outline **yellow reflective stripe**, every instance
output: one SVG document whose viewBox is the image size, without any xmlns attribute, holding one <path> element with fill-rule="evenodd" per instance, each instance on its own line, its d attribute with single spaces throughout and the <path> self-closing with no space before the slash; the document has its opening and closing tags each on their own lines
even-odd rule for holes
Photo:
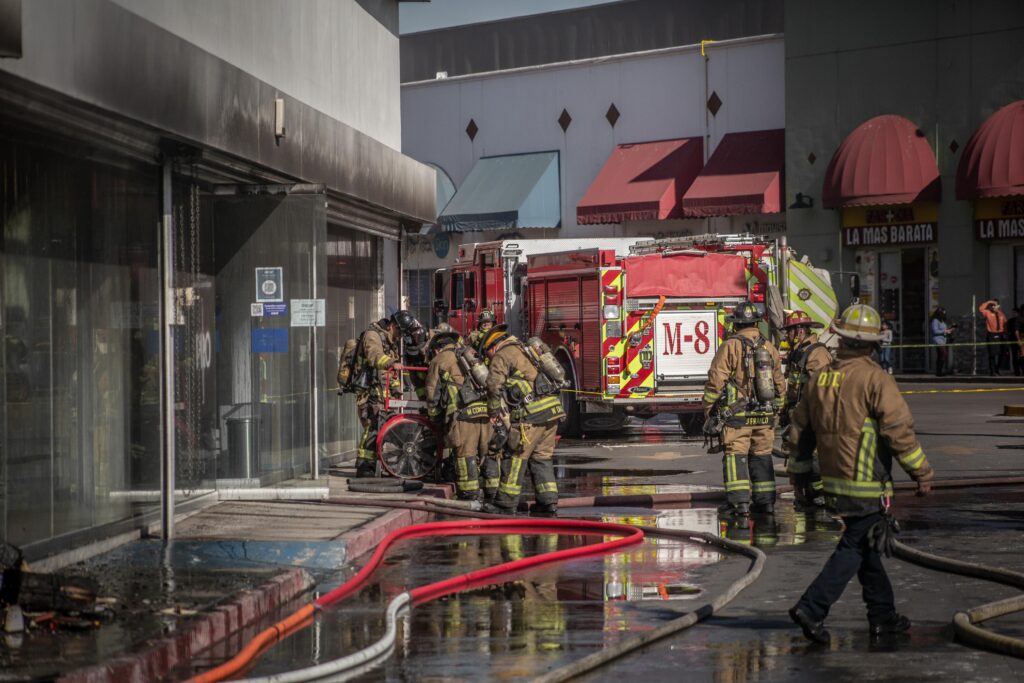
<svg viewBox="0 0 1024 683">
<path fill-rule="evenodd" d="M 720 397 L 720 393 L 715 393 L 705 389 L 703 396 L 703 401 L 706 403 L 713 403 L 717 402 Z"/>
<path fill-rule="evenodd" d="M 376 455 L 375 451 L 366 449 L 361 449 L 361 448 L 357 450 L 357 460 L 376 460 Z"/>
<path fill-rule="evenodd" d="M 547 483 L 542 483 L 536 486 L 536 492 L 541 493 L 545 493 L 550 492 L 557 493 L 557 484 L 554 482 L 545 482 Z"/>
<path fill-rule="evenodd" d="M 877 422 L 868 416 L 863 423 L 855 468 L 855 481 L 870 482 L 874 481 L 874 466 L 877 444 Z"/>
<path fill-rule="evenodd" d="M 500 483 L 500 478 L 485 478 L 484 481 L 484 488 L 497 488 Z"/>
<path fill-rule="evenodd" d="M 911 470 L 915 470 L 919 468 L 925 460 L 925 455 L 922 448 L 919 446 L 908 453 L 898 456 L 898 460 L 904 468 Z"/>
<path fill-rule="evenodd" d="M 884 493 L 891 494 L 893 489 L 890 482 L 883 487 L 882 482 L 874 481 L 853 481 L 832 477 L 823 477 L 823 486 L 826 493 L 856 498 L 871 498 L 880 496 Z"/>
<path fill-rule="evenodd" d="M 787 464 L 787 472 L 793 474 L 803 474 L 812 471 L 813 467 L 813 461 L 809 459 L 807 460 L 797 460 L 794 458 L 790 458 Z"/>
<path fill-rule="evenodd" d="M 734 480 L 725 484 L 725 491 L 743 490 L 747 490 L 750 488 L 750 484 L 749 480 Z"/>
<path fill-rule="evenodd" d="M 521 458 L 512 458 L 510 469 L 506 478 L 500 485 L 500 492 L 510 495 L 516 496 L 521 493 L 521 485 L 518 484 L 519 480 L 519 475 L 523 461 Z"/>
<path fill-rule="evenodd" d="M 386 354 L 382 354 L 378 360 L 376 364 L 378 368 L 383 368 L 387 366 L 391 362 L 391 358 Z"/>
<path fill-rule="evenodd" d="M 814 480 L 811 484 L 811 488 L 816 491 L 823 491 L 823 482 L 820 480 Z"/>
<path fill-rule="evenodd" d="M 486 405 L 481 402 L 475 402 L 463 409 L 463 415 L 468 418 L 471 417 L 477 417 L 486 414 L 488 409 Z"/>
<path fill-rule="evenodd" d="M 775 482 L 754 482 L 752 487 L 755 492 L 773 491 L 777 488 Z"/>
<path fill-rule="evenodd" d="M 474 491 L 479 490 L 479 482 L 476 480 L 458 480 L 457 483 L 457 488 L 461 491 Z"/>
<path fill-rule="evenodd" d="M 550 396 L 532 402 L 525 407 L 527 413 L 532 414 L 538 413 L 547 410 L 552 410 L 556 408 L 561 409 L 561 399 L 557 396 Z"/>
</svg>

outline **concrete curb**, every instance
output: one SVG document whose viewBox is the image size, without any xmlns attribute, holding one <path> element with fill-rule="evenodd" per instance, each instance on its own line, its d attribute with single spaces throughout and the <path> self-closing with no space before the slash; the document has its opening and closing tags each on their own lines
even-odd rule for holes
<svg viewBox="0 0 1024 683">
<path fill-rule="evenodd" d="M 371 551 L 390 533 L 403 527 L 427 521 L 434 514 L 430 512 L 406 509 L 393 509 L 361 526 L 344 533 L 337 538 L 345 544 L 347 560 L 351 561 Z M 454 494 L 454 489 L 451 485 L 443 484 L 438 486 L 425 488 L 420 496 L 450 499 Z"/>
<path fill-rule="evenodd" d="M 312 577 L 303 569 L 292 569 L 281 573 L 255 589 L 238 594 L 226 603 L 196 617 L 188 622 L 183 630 L 170 636 L 149 641 L 138 647 L 136 651 L 95 666 L 73 671 L 56 679 L 63 683 L 144 683 L 162 678 L 177 666 L 191 660 L 200 653 L 248 625 L 268 615 L 279 607 L 312 588 L 314 584 Z"/>
</svg>

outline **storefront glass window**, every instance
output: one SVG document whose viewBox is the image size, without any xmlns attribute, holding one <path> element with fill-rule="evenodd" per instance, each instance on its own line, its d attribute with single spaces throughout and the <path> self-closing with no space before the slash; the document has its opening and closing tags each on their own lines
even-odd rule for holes
<svg viewBox="0 0 1024 683">
<path fill-rule="evenodd" d="M 332 390 L 325 392 L 323 407 L 326 421 L 324 432 L 324 450 L 327 457 L 354 452 L 360 433 L 353 394 L 339 395 L 336 390 L 336 376 L 341 350 L 347 340 L 357 338 L 372 322 L 384 316 L 381 305 L 380 238 L 332 224 L 327 229 L 326 255 L 327 287 L 327 323 L 324 353 L 328 387 Z"/>
<path fill-rule="evenodd" d="M 159 171 L 154 167 L 101 165 L 65 145 L 30 144 L 23 135 L 0 138 L 0 331 L 5 345 L 0 360 L 0 538 L 20 546 L 153 510 L 158 503 L 160 450 L 158 331 L 159 279 L 156 267 L 159 211 Z"/>
<path fill-rule="evenodd" d="M 282 187 L 206 185 L 180 175 L 174 181 L 174 302 L 172 332 L 174 339 L 176 486 L 178 498 L 187 498 L 221 487 L 269 486 L 286 480 L 310 478 L 316 463 L 317 441 L 323 429 L 322 407 L 318 408 L 324 389 L 324 368 L 311 363 L 323 338 L 323 309 L 317 314 L 317 299 L 323 299 L 325 214 L 323 192 L 293 191 Z M 313 392 L 314 373 L 319 392 Z"/>
</svg>

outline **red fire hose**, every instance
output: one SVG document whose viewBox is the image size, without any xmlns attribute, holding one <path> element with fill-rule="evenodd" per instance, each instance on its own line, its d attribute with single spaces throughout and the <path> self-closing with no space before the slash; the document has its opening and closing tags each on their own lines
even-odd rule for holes
<svg viewBox="0 0 1024 683">
<path fill-rule="evenodd" d="M 490 519 L 484 520 L 437 522 L 409 526 L 395 531 L 385 537 L 363 568 L 345 583 L 258 634 L 232 659 L 191 679 L 191 683 L 213 683 L 238 674 L 247 668 L 268 648 L 311 623 L 315 611 L 344 599 L 362 587 L 380 564 L 391 546 L 399 540 L 433 536 L 454 536 L 502 533 L 507 534 L 539 534 L 608 535 L 618 537 L 594 544 L 565 549 L 508 562 L 419 587 L 409 592 L 413 602 L 422 603 L 477 585 L 482 581 L 505 574 L 548 563 L 586 556 L 601 554 L 641 542 L 645 536 L 642 530 L 628 525 L 580 520 L 529 519 Z"/>
</svg>

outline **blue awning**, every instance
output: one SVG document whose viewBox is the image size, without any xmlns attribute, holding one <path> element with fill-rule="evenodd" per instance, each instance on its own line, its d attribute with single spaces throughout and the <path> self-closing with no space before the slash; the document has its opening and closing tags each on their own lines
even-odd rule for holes
<svg viewBox="0 0 1024 683">
<path fill-rule="evenodd" d="M 438 218 L 445 232 L 456 232 L 532 228 L 559 228 L 561 223 L 561 213 L 558 151 L 482 158 L 478 160 L 461 186 Z"/>
</svg>

